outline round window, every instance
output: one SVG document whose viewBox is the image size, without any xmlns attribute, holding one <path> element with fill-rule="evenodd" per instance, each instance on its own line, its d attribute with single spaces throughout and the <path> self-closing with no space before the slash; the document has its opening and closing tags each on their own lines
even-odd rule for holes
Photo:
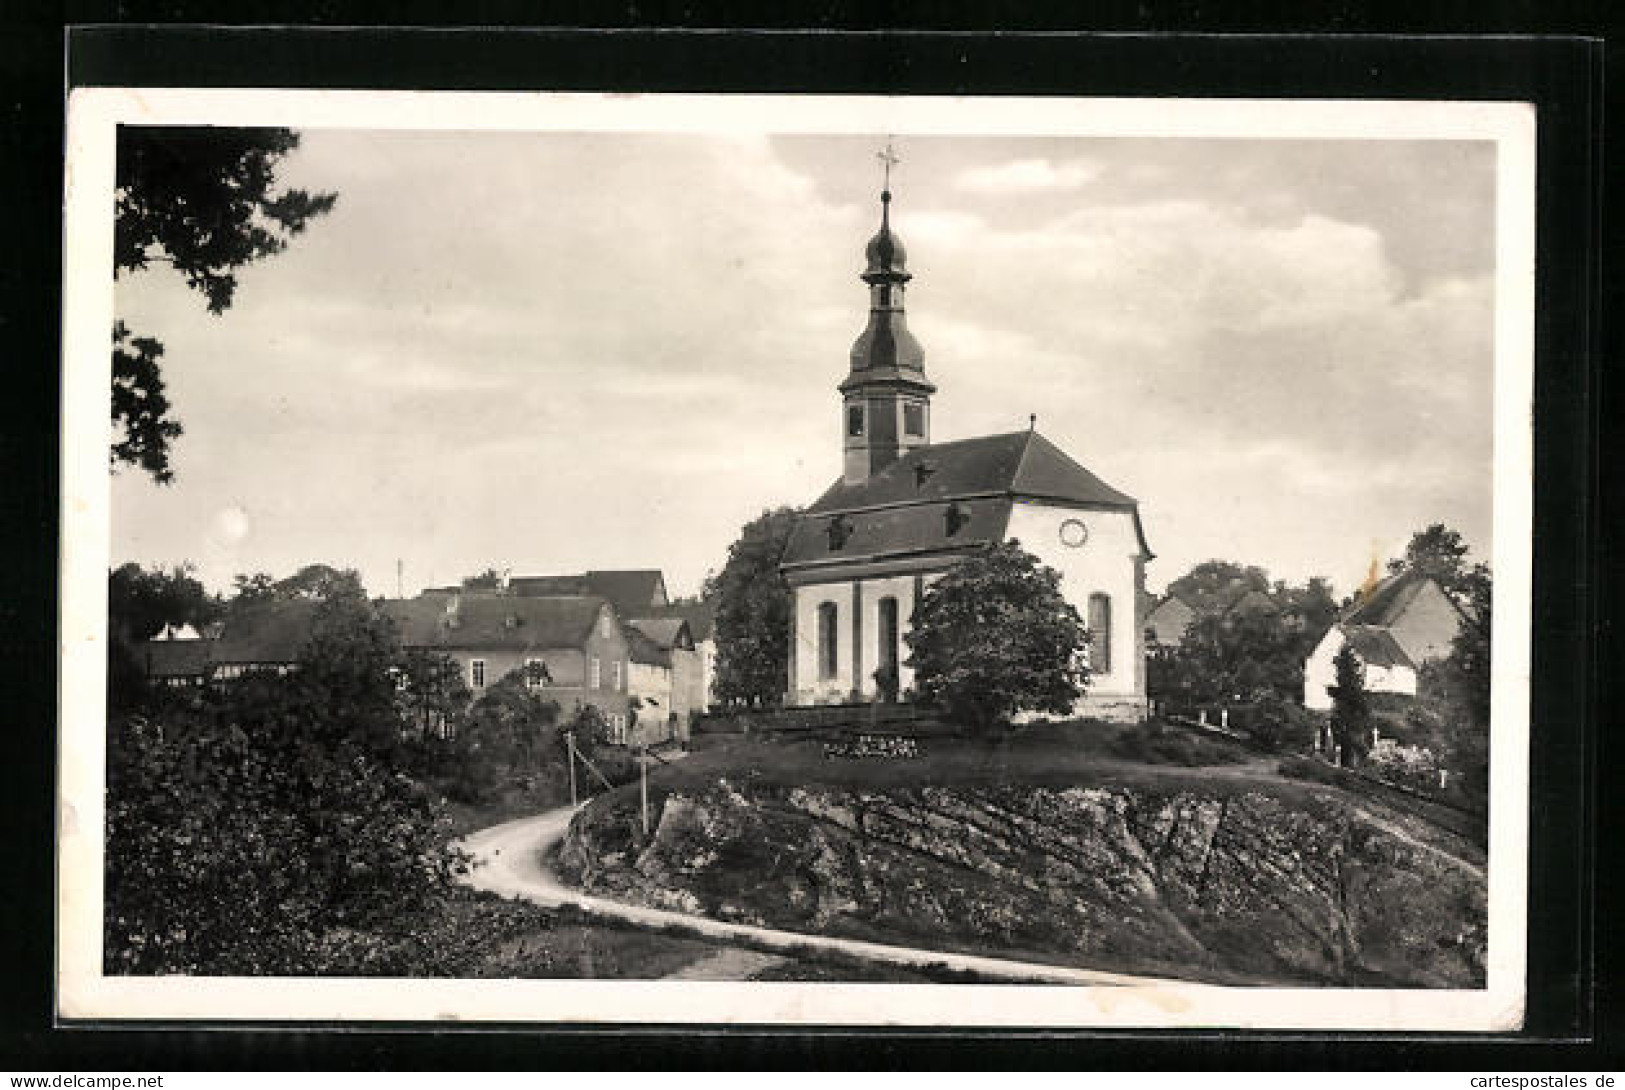
<svg viewBox="0 0 1625 1090">
<path fill-rule="evenodd" d="M 1087 526 L 1079 519 L 1067 519 L 1061 523 L 1059 532 L 1062 543 L 1069 547 L 1080 547 L 1084 545 L 1088 537 Z"/>
</svg>

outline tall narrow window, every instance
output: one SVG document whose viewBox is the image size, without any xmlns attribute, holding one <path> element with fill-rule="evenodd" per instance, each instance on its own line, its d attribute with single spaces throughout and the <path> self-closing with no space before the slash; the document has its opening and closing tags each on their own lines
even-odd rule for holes
<svg viewBox="0 0 1625 1090">
<path fill-rule="evenodd" d="M 1090 638 L 1090 662 L 1092 669 L 1098 673 L 1109 673 L 1111 669 L 1111 602 L 1108 595 L 1094 592 L 1088 599 L 1088 627 Z"/>
<path fill-rule="evenodd" d="M 919 403 L 905 403 L 903 409 L 904 431 L 907 436 L 914 437 L 922 437 L 924 433 L 924 406 Z"/>
<path fill-rule="evenodd" d="M 851 437 L 858 437 L 864 434 L 864 408 L 859 404 L 848 406 L 847 417 L 847 434 Z"/>
<path fill-rule="evenodd" d="M 589 659 L 589 687 L 594 689 L 601 688 L 601 663 L 598 657 L 594 656 Z"/>
<path fill-rule="evenodd" d="M 876 674 L 878 691 L 887 702 L 894 702 L 897 698 L 900 686 L 899 675 L 899 607 L 897 598 L 888 596 L 880 599 L 878 603 L 878 664 Z"/>
<path fill-rule="evenodd" d="M 611 662 L 612 689 L 619 691 L 622 686 L 622 664 L 620 660 L 616 659 Z"/>
<path fill-rule="evenodd" d="M 837 608 L 834 603 L 826 602 L 818 607 L 818 645 L 820 678 L 827 679 L 835 677 L 838 669 L 838 645 Z"/>
<path fill-rule="evenodd" d="M 486 662 L 482 659 L 473 659 L 470 664 L 471 687 L 478 690 L 486 686 Z"/>
</svg>

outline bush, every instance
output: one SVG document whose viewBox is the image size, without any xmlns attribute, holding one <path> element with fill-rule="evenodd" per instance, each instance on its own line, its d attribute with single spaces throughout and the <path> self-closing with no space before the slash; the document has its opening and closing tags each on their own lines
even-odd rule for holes
<svg viewBox="0 0 1625 1090">
<path fill-rule="evenodd" d="M 1273 752 L 1301 752 L 1312 748 L 1318 735 L 1320 720 L 1315 714 L 1297 703 L 1273 691 L 1267 690 L 1255 694 L 1245 730 L 1252 741 L 1261 748 Z"/>
<path fill-rule="evenodd" d="M 1087 686 L 1089 674 L 1084 654 L 1089 637 L 1075 608 L 1061 595 L 1059 574 L 1013 542 L 999 544 L 961 560 L 927 590 L 916 607 L 912 626 L 906 635 L 918 693 L 927 702 L 942 706 L 953 721 L 981 731 L 1007 724 L 1021 710 L 1068 714 Z"/>
</svg>

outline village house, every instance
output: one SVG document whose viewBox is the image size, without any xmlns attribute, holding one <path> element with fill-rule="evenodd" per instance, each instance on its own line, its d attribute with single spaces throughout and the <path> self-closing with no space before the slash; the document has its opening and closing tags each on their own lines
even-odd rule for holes
<svg viewBox="0 0 1625 1090">
<path fill-rule="evenodd" d="M 903 297 L 909 274 L 904 247 L 889 226 L 890 191 L 882 192 L 881 229 L 867 245 L 862 279 L 870 289 L 869 321 L 850 352 L 850 371 L 840 385 L 844 472 L 797 520 L 787 544 L 781 569 L 793 592 L 788 703 L 803 705 L 896 696 L 913 683 L 901 644 L 914 608 L 928 584 L 961 558 L 996 541 L 1014 540 L 1060 573 L 1063 593 L 1085 619 L 1090 635 L 1091 685 L 1074 713 L 1136 722 L 1147 715 L 1143 633 L 1138 605 L 1151 552 L 1145 541 L 1136 500 L 1105 483 L 1032 428 L 1024 431 L 932 444 L 929 402 L 937 387 L 925 376 L 923 350 L 907 328 Z"/>
<path fill-rule="evenodd" d="M 1433 578 L 1415 569 L 1384 579 L 1361 597 L 1332 625 L 1307 659 L 1304 669 L 1304 706 L 1316 710 L 1329 710 L 1333 704 L 1328 689 L 1335 683 L 1334 659 L 1346 644 L 1365 666 L 1365 690 L 1415 696 L 1418 668 L 1427 661 L 1447 656 L 1466 616 Z"/>
<path fill-rule="evenodd" d="M 492 591 L 433 588 L 416 598 L 381 601 L 377 608 L 395 622 L 404 647 L 443 654 L 454 662 L 474 698 L 514 671 L 522 671 L 528 688 L 558 703 L 567 715 L 582 705 L 593 705 L 606 717 L 612 742 L 687 740 L 690 714 L 705 709 L 715 642 L 707 627 L 707 654 L 697 648 L 686 614 L 710 621 L 705 607 L 670 605 L 660 571 L 644 570 L 528 577 Z M 316 602 L 282 601 L 237 606 L 212 639 L 187 630 L 166 631 L 145 644 L 147 677 L 155 683 L 170 686 L 196 685 L 262 672 L 291 673 L 310 634 Z"/>
<path fill-rule="evenodd" d="M 601 597 L 586 595 L 523 597 L 474 593 L 470 594 L 438 594 L 382 602 L 381 609 L 395 621 L 405 647 L 441 653 L 457 663 L 474 697 L 515 671 L 523 673 L 527 687 L 559 705 L 567 715 L 581 705 L 593 705 L 604 715 L 615 735 L 623 738 L 629 723 L 629 641 L 613 605 Z"/>
</svg>

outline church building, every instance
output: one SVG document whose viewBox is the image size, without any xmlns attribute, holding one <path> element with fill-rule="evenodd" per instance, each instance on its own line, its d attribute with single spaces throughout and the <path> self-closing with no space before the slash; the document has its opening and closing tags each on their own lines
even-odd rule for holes
<svg viewBox="0 0 1625 1090">
<path fill-rule="evenodd" d="M 913 683 L 903 636 L 924 589 L 958 560 L 997 541 L 1013 540 L 1060 573 L 1063 593 L 1085 620 L 1090 633 L 1091 682 L 1074 714 L 1129 721 L 1146 717 L 1144 634 L 1136 616 L 1150 553 L 1134 499 L 1105 483 L 1033 429 L 941 443 L 931 441 L 931 399 L 937 388 L 926 376 L 923 349 L 907 328 L 903 297 L 910 275 L 903 244 L 889 227 L 890 189 L 882 193 L 881 229 L 867 245 L 863 279 L 871 294 L 868 323 L 850 352 L 850 371 L 839 386 L 844 472 L 796 521 L 781 566 L 793 594 L 788 702 L 799 705 L 899 697 Z"/>
</svg>

